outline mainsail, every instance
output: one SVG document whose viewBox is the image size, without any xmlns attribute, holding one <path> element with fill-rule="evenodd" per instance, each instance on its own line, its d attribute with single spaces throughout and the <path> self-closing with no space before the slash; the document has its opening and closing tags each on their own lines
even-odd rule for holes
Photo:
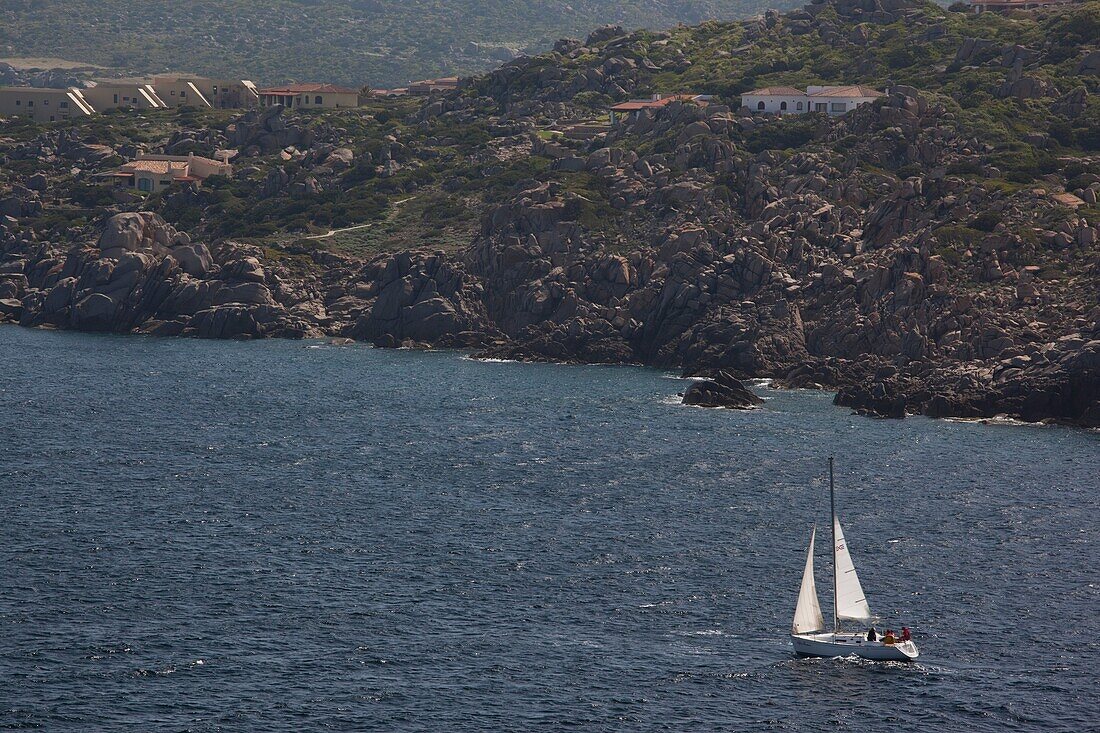
<svg viewBox="0 0 1100 733">
<path fill-rule="evenodd" d="M 838 519 L 834 515 L 835 549 L 836 614 L 839 619 L 865 621 L 870 619 L 872 615 L 857 575 Z"/>
<path fill-rule="evenodd" d="M 792 625 L 792 634 L 808 633 L 823 630 L 824 623 L 815 586 L 813 557 L 816 528 L 811 531 L 811 537 L 802 581 Z"/>
</svg>

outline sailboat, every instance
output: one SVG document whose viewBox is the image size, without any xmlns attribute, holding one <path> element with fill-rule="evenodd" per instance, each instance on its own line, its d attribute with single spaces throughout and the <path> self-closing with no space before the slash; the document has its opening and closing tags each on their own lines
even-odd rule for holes
<svg viewBox="0 0 1100 733">
<path fill-rule="evenodd" d="M 800 590 L 792 625 L 791 639 L 796 655 L 807 657 L 834 657 L 854 655 L 868 660 L 913 661 L 920 655 L 913 640 L 886 643 L 881 637 L 869 641 L 867 631 L 846 632 L 841 630 L 842 620 L 870 624 L 873 617 L 856 572 L 835 508 L 835 489 L 833 475 L 833 459 L 829 457 L 830 496 L 833 542 L 833 584 L 834 610 L 832 631 L 826 631 L 817 593 L 814 576 L 814 547 L 816 526 L 812 531 Z"/>
</svg>

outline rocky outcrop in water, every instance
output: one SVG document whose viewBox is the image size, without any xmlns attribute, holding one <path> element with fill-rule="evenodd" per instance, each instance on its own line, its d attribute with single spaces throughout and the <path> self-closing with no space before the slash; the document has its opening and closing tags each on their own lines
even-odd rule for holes
<svg viewBox="0 0 1100 733">
<path fill-rule="evenodd" d="M 693 382 L 683 393 L 682 402 L 687 405 L 715 408 L 746 409 L 762 404 L 763 400 L 746 388 L 742 382 L 725 371 L 719 370 L 709 378 Z"/>
<path fill-rule="evenodd" d="M 6 316 L 26 327 L 46 326 L 91 331 L 132 332 L 217 338 L 298 337 L 321 334 L 309 320 L 297 316 L 274 297 L 281 287 L 277 274 L 268 275 L 250 249 L 223 242 L 211 252 L 205 244 L 191 242 L 187 234 L 178 232 L 155 214 L 125 213 L 111 217 L 97 242 L 78 245 L 63 252 L 45 245 L 15 242 L 23 257 L 7 257 L 0 285 L 13 302 Z"/>
</svg>

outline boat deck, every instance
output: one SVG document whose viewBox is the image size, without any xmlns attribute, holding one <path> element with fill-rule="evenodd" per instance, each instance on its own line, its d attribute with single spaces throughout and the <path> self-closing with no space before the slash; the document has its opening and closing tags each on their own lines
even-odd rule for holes
<svg viewBox="0 0 1100 733">
<path fill-rule="evenodd" d="M 824 632 L 792 635 L 796 653 L 805 656 L 821 656 L 832 657 L 852 654 L 869 659 L 887 659 L 908 660 L 915 659 L 919 654 L 914 641 L 899 641 L 888 645 L 880 638 L 875 641 L 868 641 L 865 633 L 841 633 Z"/>
</svg>

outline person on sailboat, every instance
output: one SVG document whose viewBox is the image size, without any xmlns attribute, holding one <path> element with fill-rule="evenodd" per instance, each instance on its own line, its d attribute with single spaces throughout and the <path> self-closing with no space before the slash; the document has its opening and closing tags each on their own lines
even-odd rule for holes
<svg viewBox="0 0 1100 733">
<path fill-rule="evenodd" d="M 868 632 L 867 637 L 867 641 L 872 642 L 877 641 L 878 635 L 876 629 L 872 626 Z"/>
<path fill-rule="evenodd" d="M 895 638 L 894 634 L 892 630 L 887 629 L 885 636 L 882 642 L 887 645 L 893 645 L 895 642 Z"/>
<path fill-rule="evenodd" d="M 909 627 L 903 627 L 902 631 L 901 640 L 903 642 L 907 642 L 911 640 L 911 633 Z"/>
</svg>

